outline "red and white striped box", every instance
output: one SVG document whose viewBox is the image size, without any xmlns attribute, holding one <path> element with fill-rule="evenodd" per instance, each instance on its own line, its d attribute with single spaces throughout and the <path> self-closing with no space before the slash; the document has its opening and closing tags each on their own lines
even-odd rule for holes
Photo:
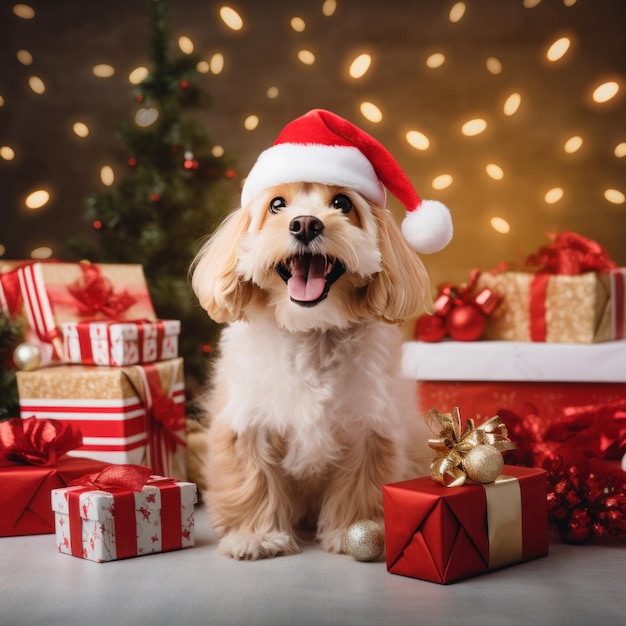
<svg viewBox="0 0 626 626">
<path fill-rule="evenodd" d="M 108 321 L 93 322 L 89 321 L 79 322 L 67 322 L 62 324 L 63 344 L 63 360 L 68 363 L 108 366 L 124 366 L 170 359 L 178 357 L 178 341 L 181 325 L 179 320 L 160 320 L 154 321 L 140 320 L 124 322 Z"/>
<path fill-rule="evenodd" d="M 185 393 L 182 357 L 148 364 L 118 367 L 103 367 L 80 365 L 63 365 L 27 372 L 17 372 L 17 379 L 21 416 L 54 419 L 79 427 L 83 437 L 83 445 L 69 453 L 75 456 L 85 456 L 114 464 L 139 464 L 148 466 L 157 474 L 184 480 L 186 476 Z"/>
<path fill-rule="evenodd" d="M 63 345 L 60 324 L 71 321 L 126 320 L 157 320 L 141 265 L 119 264 L 66 263 L 50 261 L 46 262 L 29 262 L 0 275 L 0 306 L 8 316 L 23 315 L 27 319 L 32 338 L 40 348 L 44 362 L 58 361 L 62 359 Z"/>
</svg>

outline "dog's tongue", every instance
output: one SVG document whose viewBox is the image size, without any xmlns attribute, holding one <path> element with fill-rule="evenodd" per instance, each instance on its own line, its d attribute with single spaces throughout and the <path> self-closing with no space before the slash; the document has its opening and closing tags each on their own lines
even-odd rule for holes
<svg viewBox="0 0 626 626">
<path fill-rule="evenodd" d="M 294 300 L 305 302 L 315 301 L 322 296 L 326 283 L 325 274 L 326 262 L 324 257 L 319 255 L 295 256 L 291 264 L 290 270 L 292 275 L 287 284 L 290 297 Z"/>
</svg>

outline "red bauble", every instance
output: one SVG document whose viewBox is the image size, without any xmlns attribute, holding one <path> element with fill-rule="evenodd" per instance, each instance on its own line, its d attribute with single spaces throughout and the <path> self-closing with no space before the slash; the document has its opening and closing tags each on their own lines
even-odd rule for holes
<svg viewBox="0 0 626 626">
<path fill-rule="evenodd" d="M 416 321 L 414 329 L 414 335 L 417 340 L 428 342 L 437 342 L 442 340 L 446 334 L 446 328 L 444 319 L 438 315 L 423 314 Z"/>
<path fill-rule="evenodd" d="M 446 328 L 448 333 L 451 338 L 457 341 L 475 341 L 479 339 L 484 331 L 486 324 L 486 319 L 482 312 L 477 308 L 470 304 L 462 304 L 453 308 L 448 315 L 446 319 Z"/>
</svg>

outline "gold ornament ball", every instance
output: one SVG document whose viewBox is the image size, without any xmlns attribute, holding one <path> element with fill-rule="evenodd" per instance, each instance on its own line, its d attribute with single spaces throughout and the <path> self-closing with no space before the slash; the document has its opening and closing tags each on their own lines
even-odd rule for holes
<svg viewBox="0 0 626 626">
<path fill-rule="evenodd" d="M 502 453 L 492 446 L 488 445 L 479 445 L 468 452 L 463 461 L 463 466 L 469 478 L 476 482 L 484 484 L 494 482 L 501 473 L 504 465 Z"/>
<path fill-rule="evenodd" d="M 373 521 L 365 518 L 354 523 L 348 527 L 344 535 L 344 552 L 358 561 L 372 561 L 381 556 L 385 548 L 385 541 L 384 532 L 380 525 Z"/>
<path fill-rule="evenodd" d="M 13 361 L 17 369 L 24 371 L 31 371 L 36 369 L 39 367 L 41 360 L 41 354 L 39 348 L 32 344 L 24 342 L 20 344 L 14 349 L 13 356 Z"/>
</svg>

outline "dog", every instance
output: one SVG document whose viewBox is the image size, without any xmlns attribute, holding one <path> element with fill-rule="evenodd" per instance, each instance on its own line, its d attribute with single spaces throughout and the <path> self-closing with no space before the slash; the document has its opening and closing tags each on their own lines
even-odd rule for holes
<svg viewBox="0 0 626 626">
<path fill-rule="evenodd" d="M 428 473 L 432 456 L 427 445 L 429 433 L 416 411 L 414 384 L 401 375 L 402 333 L 398 325 L 430 305 L 430 285 L 423 263 L 407 243 L 382 199 L 350 175 L 346 179 L 352 185 L 335 184 L 335 176 L 301 174 L 297 163 L 294 182 L 274 167 L 252 171 L 244 186 L 241 207 L 230 214 L 205 243 L 192 264 L 192 287 L 201 305 L 217 323 L 224 323 L 207 395 L 201 400 L 207 420 L 206 490 L 203 495 L 213 528 L 219 534 L 219 552 L 237 559 L 248 560 L 299 553 L 303 529 L 314 529 L 315 540 L 329 553 L 342 553 L 344 532 L 355 520 L 370 519 L 383 524 L 382 485 Z M 349 123 L 328 112 L 310 112 L 325 122 Z M 296 162 L 291 157 L 284 163 L 287 170 Z"/>
</svg>

